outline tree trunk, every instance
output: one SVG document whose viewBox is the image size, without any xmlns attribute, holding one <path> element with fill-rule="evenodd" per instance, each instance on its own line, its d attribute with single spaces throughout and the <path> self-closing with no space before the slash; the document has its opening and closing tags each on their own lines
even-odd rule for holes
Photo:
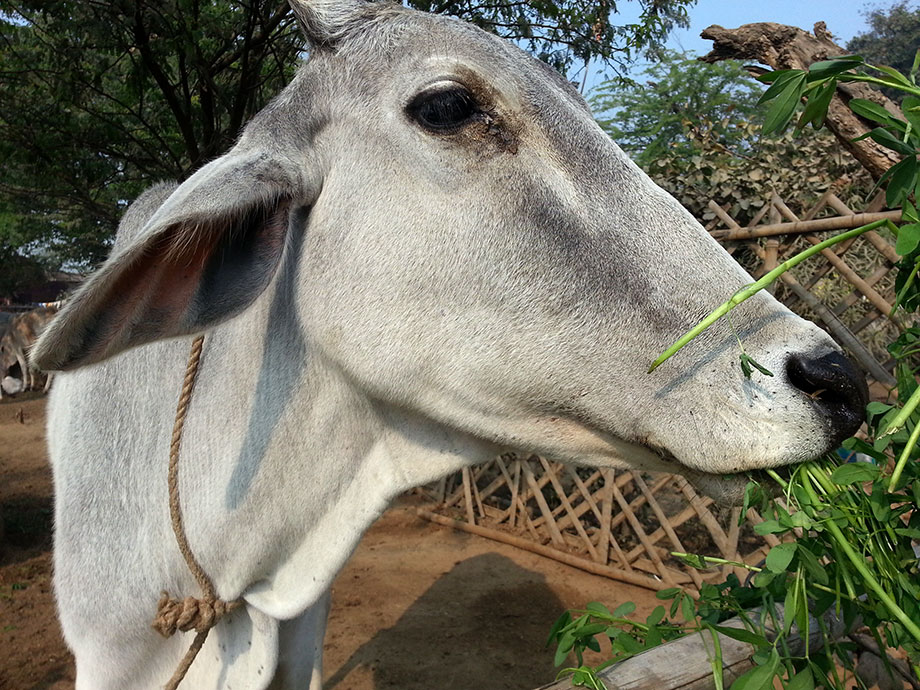
<svg viewBox="0 0 920 690">
<path fill-rule="evenodd" d="M 712 51 L 700 59 L 710 63 L 726 59 L 751 60 L 767 65 L 773 69 L 806 69 L 815 62 L 847 54 L 846 50 L 834 43 L 823 22 L 817 22 L 812 35 L 798 28 L 774 23 L 755 23 L 743 25 L 735 30 L 713 25 L 702 31 L 701 36 L 714 42 Z M 869 85 L 860 83 L 840 84 L 828 110 L 826 125 L 837 138 L 842 146 L 854 156 L 876 180 L 901 158 L 898 154 L 877 144 L 869 138 L 855 142 L 851 140 L 873 129 L 876 125 L 858 116 L 845 105 L 851 98 L 864 98 L 880 104 L 899 118 L 904 119 L 899 108 L 883 94 Z"/>
</svg>

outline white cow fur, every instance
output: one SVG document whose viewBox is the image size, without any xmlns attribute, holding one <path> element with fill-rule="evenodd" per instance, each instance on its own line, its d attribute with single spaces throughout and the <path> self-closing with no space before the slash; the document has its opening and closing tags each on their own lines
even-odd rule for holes
<svg viewBox="0 0 920 690">
<path fill-rule="evenodd" d="M 64 634 L 76 656 L 78 689 L 158 688 L 171 674 L 190 641 L 186 634 L 164 641 L 150 626 L 159 594 L 199 595 L 170 530 L 165 473 L 175 406 L 193 334 L 207 332 L 202 361 L 185 428 L 180 476 L 187 532 L 192 549 L 226 601 L 243 597 L 246 605 L 216 627 L 184 684 L 193 690 L 320 687 L 322 643 L 330 585 L 362 534 L 397 494 L 512 447 L 590 466 L 721 473 L 798 461 L 823 451 L 842 434 L 828 427 L 827 412 L 789 382 L 784 366 L 791 353 L 813 356 L 837 350 L 828 337 L 763 294 L 743 305 L 732 318 L 749 351 L 777 375 L 744 380 L 737 366 L 737 344 L 726 326 L 718 326 L 653 375 L 644 374 L 650 359 L 749 278 L 678 204 L 660 190 L 606 138 L 569 85 L 511 45 L 451 19 L 354 1 L 294 6 L 314 43 L 313 55 L 286 91 L 248 126 L 236 147 L 179 186 L 158 185 L 128 210 L 110 259 L 65 307 L 37 344 L 32 357 L 43 369 L 63 370 L 52 392 L 48 428 L 56 495 L 55 586 Z M 406 114 L 405 105 L 433 82 L 465 83 L 485 104 L 476 121 L 448 134 L 431 133 Z M 245 215 L 262 207 L 281 224 Z"/>
</svg>

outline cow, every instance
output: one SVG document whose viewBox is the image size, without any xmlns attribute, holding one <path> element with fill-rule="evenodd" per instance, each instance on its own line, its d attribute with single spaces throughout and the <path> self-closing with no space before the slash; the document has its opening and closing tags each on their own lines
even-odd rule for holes
<svg viewBox="0 0 920 690">
<path fill-rule="evenodd" d="M 363 0 L 293 0 L 292 6 L 312 47 L 292 82 L 244 128 L 235 146 L 179 184 L 158 184 L 127 210 L 111 255 L 65 305 L 32 352 L 40 368 L 61 372 L 50 395 L 48 433 L 55 488 L 54 584 L 64 636 L 76 657 L 78 689 L 160 688 L 188 648 L 190 636 L 161 637 L 149 624 L 162 590 L 178 597 L 200 593 L 170 529 L 166 471 L 173 420 L 192 341 L 205 334 L 195 387 L 184 418 L 178 479 L 188 546 L 224 601 L 244 602 L 215 626 L 184 682 L 189 688 L 321 688 L 321 650 L 332 581 L 368 527 L 398 494 L 511 448 L 588 466 L 681 472 L 718 489 L 725 475 L 803 461 L 834 447 L 861 424 L 866 397 L 864 381 L 827 335 L 762 292 L 736 308 L 730 325 L 718 323 L 650 375 L 650 360 L 750 278 L 681 206 L 653 183 L 598 127 L 583 99 L 566 79 L 516 46 L 458 20 Z M 736 335 L 774 377 L 741 375 Z"/>
<path fill-rule="evenodd" d="M 30 366 L 28 352 L 43 329 L 58 311 L 58 306 L 53 304 L 49 306 L 42 306 L 14 316 L 9 320 L 8 327 L 0 338 L 0 379 L 19 379 L 19 391 L 34 390 L 39 384 L 39 374 Z M 45 379 L 44 390 L 47 391 L 51 382 L 51 375 Z M 18 386 L 11 382 L 5 389 L 9 392 Z"/>
</svg>

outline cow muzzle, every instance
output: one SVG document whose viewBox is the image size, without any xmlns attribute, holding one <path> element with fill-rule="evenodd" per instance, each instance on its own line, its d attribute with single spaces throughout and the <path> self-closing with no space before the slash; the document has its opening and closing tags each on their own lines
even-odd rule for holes
<svg viewBox="0 0 920 690">
<path fill-rule="evenodd" d="M 829 442 L 833 446 L 857 432 L 865 417 L 865 408 L 868 402 L 868 388 L 864 377 L 848 358 L 837 351 L 815 356 L 793 354 L 787 359 L 786 372 L 789 382 L 809 398 L 819 414 L 827 421 L 830 434 Z"/>
</svg>

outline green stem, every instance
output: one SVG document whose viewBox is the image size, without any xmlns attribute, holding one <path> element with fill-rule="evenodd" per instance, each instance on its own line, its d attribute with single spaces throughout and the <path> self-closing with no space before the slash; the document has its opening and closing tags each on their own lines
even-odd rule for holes
<svg viewBox="0 0 920 690">
<path fill-rule="evenodd" d="M 580 609 L 572 609 L 571 613 L 580 615 L 587 614 L 595 618 L 608 622 L 622 626 L 630 626 L 645 633 L 649 631 L 649 626 L 626 618 L 610 616 L 594 610 Z"/>
<path fill-rule="evenodd" d="M 904 426 L 906 422 L 920 403 L 920 386 L 913 393 L 903 407 L 893 419 L 888 424 L 884 432 L 878 436 L 879 438 L 896 433 Z"/>
<path fill-rule="evenodd" d="M 815 582 L 810 582 L 808 586 L 831 594 L 839 595 L 851 601 L 858 601 L 858 598 L 852 597 L 848 594 L 820 584 Z"/>
<path fill-rule="evenodd" d="M 854 551 L 844 535 L 833 519 L 829 519 L 823 524 L 833 537 L 838 546 L 862 577 L 864 584 L 875 593 L 893 616 L 898 619 L 916 641 L 920 643 L 920 628 L 897 604 L 874 577 L 867 566 L 864 559 Z M 812 495 L 812 500 L 817 501 L 817 496 L 809 483 L 803 483 L 804 489 Z"/>
<path fill-rule="evenodd" d="M 703 556 L 698 556 L 695 554 L 691 554 L 679 552 L 670 552 L 670 555 L 677 558 L 694 557 L 699 557 L 704 561 L 716 565 L 730 565 L 756 572 L 760 572 L 763 570 L 755 566 L 749 565 L 742 562 L 734 561 L 715 557 Z"/>
<path fill-rule="evenodd" d="M 916 278 L 917 274 L 920 269 L 920 260 L 913 267 L 900 292 L 896 296 L 895 304 L 892 307 L 889 317 L 890 318 L 894 316 L 899 306 L 905 295 L 907 295 Z"/>
<path fill-rule="evenodd" d="M 774 469 L 767 469 L 766 472 L 769 476 L 781 486 L 784 490 L 788 490 L 788 485 L 787 481 L 782 478 Z"/>
<path fill-rule="evenodd" d="M 915 426 L 898 460 L 890 478 L 888 486 L 889 493 L 894 492 L 901 477 L 910 455 L 915 448 L 920 437 L 920 422 Z M 920 392 L 919 387 L 908 402 L 908 405 Z M 914 407 L 917 407 L 915 402 Z"/>
<path fill-rule="evenodd" d="M 857 236 L 886 224 L 888 220 L 880 220 L 848 231 L 827 239 L 807 249 L 784 262 L 758 280 L 740 289 L 726 301 L 719 306 L 694 327 L 680 338 L 651 364 L 648 373 L 652 372 L 661 364 L 672 356 L 716 321 L 740 304 L 771 284 L 784 273 L 819 252 L 838 243 Z"/>
<path fill-rule="evenodd" d="M 894 83 L 892 81 L 873 77 L 867 75 L 843 74 L 838 77 L 839 81 L 848 82 L 860 82 L 872 83 L 889 88 L 893 88 L 915 95 L 920 96 L 920 88 L 911 88 L 904 84 Z"/>
<path fill-rule="evenodd" d="M 810 462 L 802 469 L 817 482 L 822 487 L 829 497 L 834 498 L 840 493 L 840 488 L 832 483 L 826 471 L 819 465 L 814 462 Z"/>
<path fill-rule="evenodd" d="M 703 623 L 703 627 L 709 631 L 712 637 L 714 653 L 709 659 L 710 664 L 713 675 L 713 679 L 716 690 L 724 690 L 723 667 L 723 656 L 718 632 L 708 623 Z"/>
</svg>

